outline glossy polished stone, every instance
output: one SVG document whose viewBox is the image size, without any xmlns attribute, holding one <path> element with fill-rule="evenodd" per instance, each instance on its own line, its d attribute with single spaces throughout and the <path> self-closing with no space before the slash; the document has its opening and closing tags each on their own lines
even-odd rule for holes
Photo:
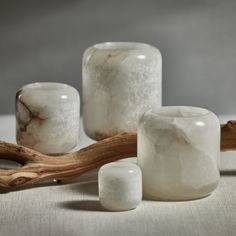
<svg viewBox="0 0 236 236">
<path fill-rule="evenodd" d="M 136 164 L 125 162 L 114 162 L 105 165 L 100 168 L 99 173 L 99 199 L 102 206 L 106 209 L 112 211 L 123 211 L 130 210 L 136 208 L 142 199 L 142 177 L 140 168 Z"/>
<path fill-rule="evenodd" d="M 220 124 L 218 119 L 215 114 L 205 109 L 193 107 L 164 107 L 162 108 L 154 108 L 146 112 L 140 120 L 138 130 L 138 163 L 142 171 L 143 179 L 143 183 L 144 197 L 156 200 L 160 199 L 167 200 L 186 200 L 204 197 L 210 194 L 217 186 L 220 178 L 219 171 L 220 147 Z"/>
<path fill-rule="evenodd" d="M 77 146 L 79 137 L 80 100 L 79 94 L 77 90 L 69 85 L 58 83 L 32 83 L 34 84 L 29 84 L 23 87 L 17 92 L 16 99 L 16 135 L 17 143 L 36 150 L 46 154 L 51 154 L 55 155 L 69 152 Z"/>
<path fill-rule="evenodd" d="M 158 49 L 150 45 L 141 43 L 117 42 L 110 42 L 94 45 L 86 50 L 83 57 L 83 114 L 84 128 L 87 135 L 92 139 L 99 140 L 124 132 L 136 132 L 137 124 L 141 114 L 155 104 L 161 107 L 162 99 L 162 91 L 161 87 L 162 79 L 162 60 L 161 55 Z"/>
</svg>

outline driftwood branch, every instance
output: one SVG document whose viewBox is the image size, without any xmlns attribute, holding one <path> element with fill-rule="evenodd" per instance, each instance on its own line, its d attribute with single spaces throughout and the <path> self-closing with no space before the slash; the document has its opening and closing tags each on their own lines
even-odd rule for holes
<svg viewBox="0 0 236 236">
<path fill-rule="evenodd" d="M 0 141 L 0 159 L 6 159 L 19 162 L 24 166 L 22 168 L 6 170 L 0 168 L 0 187 L 7 188 L 11 188 L 23 186 L 39 182 L 45 180 L 51 180 L 55 179 L 60 180 L 71 180 L 90 170 L 94 169 L 106 163 L 128 157 L 136 156 L 136 134 L 121 134 L 98 142 L 80 150 L 74 153 L 62 156 L 54 156 L 54 157 L 45 155 L 25 147 Z"/>
<path fill-rule="evenodd" d="M 231 120 L 232 121 L 228 121 L 226 124 L 222 124 L 221 127 L 221 151 L 223 151 L 236 150 L 236 120 Z"/>
<path fill-rule="evenodd" d="M 121 134 L 110 138 L 105 139 L 73 153 L 67 155 L 54 157 L 45 155 L 25 147 L 0 141 L 0 159 L 6 159 L 16 161 L 23 165 L 21 168 L 8 170 L 0 169 L 0 187 L 11 189 L 18 187 L 30 185 L 46 180 L 51 180 L 55 179 L 60 180 L 71 180 L 90 170 L 94 169 L 101 166 L 106 163 L 114 161 L 119 159 L 136 156 L 137 154 L 137 134 Z M 236 150 L 236 121 L 229 121 L 227 124 L 221 125 L 221 151 L 232 150 Z"/>
</svg>

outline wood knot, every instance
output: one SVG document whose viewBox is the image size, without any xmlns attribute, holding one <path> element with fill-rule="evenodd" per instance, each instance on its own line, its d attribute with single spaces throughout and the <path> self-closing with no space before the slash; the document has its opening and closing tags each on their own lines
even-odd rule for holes
<svg viewBox="0 0 236 236">
<path fill-rule="evenodd" d="M 31 180 L 31 178 L 25 177 L 19 177 L 13 180 L 9 183 L 9 186 L 15 187 L 20 186 Z"/>
<path fill-rule="evenodd" d="M 231 129 L 236 129 L 236 120 L 231 120 L 227 122 L 226 126 Z"/>
<path fill-rule="evenodd" d="M 17 152 L 22 152 L 23 151 L 23 147 L 19 146 L 18 148 L 17 146 Z"/>
</svg>

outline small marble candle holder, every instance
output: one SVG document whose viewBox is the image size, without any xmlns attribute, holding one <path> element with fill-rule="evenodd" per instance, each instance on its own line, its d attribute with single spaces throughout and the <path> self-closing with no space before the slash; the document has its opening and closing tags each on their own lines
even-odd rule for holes
<svg viewBox="0 0 236 236">
<path fill-rule="evenodd" d="M 125 162 L 116 162 L 110 163 L 105 165 L 100 168 L 99 173 L 99 197 L 101 205 L 106 209 L 112 211 L 123 211 L 130 210 L 136 208 L 142 199 L 142 177 L 140 168 L 136 164 Z"/>
<path fill-rule="evenodd" d="M 86 134 L 91 138 L 95 140 L 100 140 L 114 135 L 119 133 L 128 132 L 136 132 L 138 120 L 142 114 L 154 104 L 161 106 L 162 100 L 162 58 L 158 49 L 150 45 L 142 43 L 120 42 L 108 42 L 95 45 L 86 50 L 83 57 L 83 121 Z"/>
<path fill-rule="evenodd" d="M 143 177 L 143 189 L 145 198 L 157 200 L 159 199 L 168 200 L 187 200 L 201 198 L 210 194 L 217 187 L 220 177 L 219 173 L 220 145 L 220 124 L 218 119 L 215 114 L 205 109 L 193 107 L 163 107 L 161 108 L 154 108 L 146 112 L 140 120 L 138 130 L 138 163 L 141 168 Z"/>
<path fill-rule="evenodd" d="M 78 91 L 74 88 L 68 85 L 60 83 L 46 83 L 35 83 L 24 86 L 17 92 L 16 97 L 16 139 L 18 144 L 31 148 L 46 154 L 56 155 L 70 152 L 73 148 L 77 147 L 79 136 L 80 100 Z"/>
</svg>

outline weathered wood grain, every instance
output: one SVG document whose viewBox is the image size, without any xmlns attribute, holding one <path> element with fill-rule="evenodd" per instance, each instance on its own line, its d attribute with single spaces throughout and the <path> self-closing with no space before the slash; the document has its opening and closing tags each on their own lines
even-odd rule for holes
<svg viewBox="0 0 236 236">
<path fill-rule="evenodd" d="M 137 135 L 125 133 L 109 138 L 105 139 L 73 153 L 62 156 L 51 157 L 40 153 L 25 147 L 1 141 L 0 142 L 0 159 L 6 159 L 16 161 L 22 164 L 22 168 L 6 170 L 0 168 L 0 187 L 8 189 L 30 185 L 34 183 L 38 183 L 42 181 L 55 179 L 60 180 L 65 180 L 69 181 L 90 170 L 97 168 L 106 163 L 120 159 L 135 156 L 137 155 Z M 221 125 L 221 151 L 236 150 L 236 121 L 228 121 L 227 123 Z"/>
</svg>

